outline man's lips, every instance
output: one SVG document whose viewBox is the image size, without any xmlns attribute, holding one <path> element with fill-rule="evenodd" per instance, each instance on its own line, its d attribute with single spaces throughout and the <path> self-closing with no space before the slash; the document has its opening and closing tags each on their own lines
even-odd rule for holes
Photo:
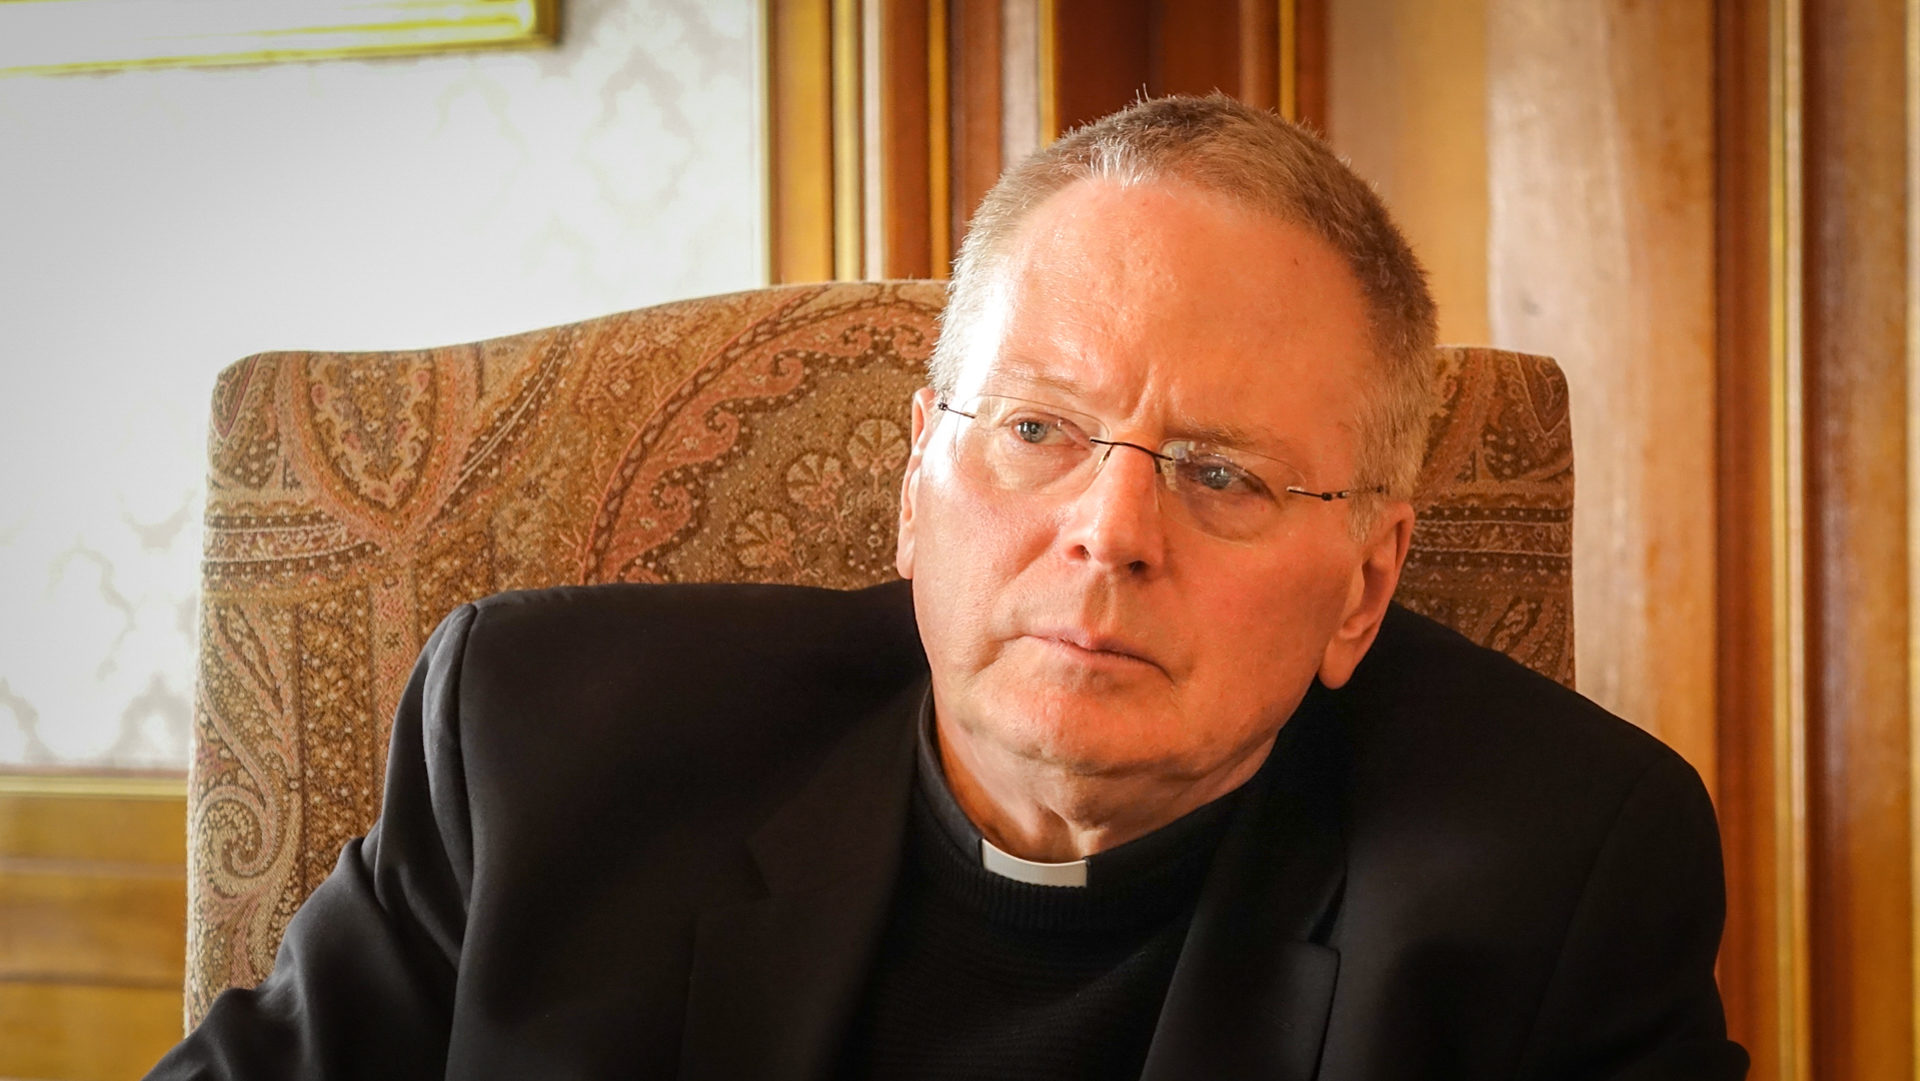
<svg viewBox="0 0 1920 1081">
<path fill-rule="evenodd" d="M 1146 647 L 1122 637 L 1097 633 L 1069 627 L 1041 628 L 1028 632 L 1028 637 L 1077 653 L 1161 667 Z"/>
</svg>

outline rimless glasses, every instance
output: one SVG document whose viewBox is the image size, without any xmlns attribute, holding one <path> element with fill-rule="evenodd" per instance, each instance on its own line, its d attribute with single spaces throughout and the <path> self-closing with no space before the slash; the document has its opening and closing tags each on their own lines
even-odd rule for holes
<svg viewBox="0 0 1920 1081">
<path fill-rule="evenodd" d="M 1184 439 L 1168 440 L 1156 448 L 1109 438 L 1105 424 L 1089 415 L 1023 399 L 988 394 L 957 404 L 938 400 L 936 409 L 964 420 L 956 437 L 956 465 L 971 478 L 1004 490 L 1069 498 L 1083 492 L 1116 447 L 1126 447 L 1150 455 L 1167 492 L 1175 498 L 1168 502 L 1177 516 L 1208 535 L 1236 541 L 1253 540 L 1277 528 L 1286 518 L 1286 507 L 1299 497 L 1329 502 L 1385 492 L 1384 485 L 1318 492 L 1301 486 L 1284 463 L 1243 449 Z"/>
</svg>

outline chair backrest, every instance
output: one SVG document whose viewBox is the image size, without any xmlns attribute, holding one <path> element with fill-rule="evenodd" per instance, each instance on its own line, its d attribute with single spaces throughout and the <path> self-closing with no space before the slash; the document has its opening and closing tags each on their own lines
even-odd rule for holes
<svg viewBox="0 0 1920 1081">
<path fill-rule="evenodd" d="M 909 449 L 908 395 L 922 383 L 945 291 L 936 283 L 888 282 L 775 288 L 666 305 L 482 343 L 410 353 L 269 353 L 227 368 L 215 388 L 189 819 L 188 1016 L 196 1022 L 220 990 L 264 978 L 289 917 L 378 812 L 390 719 L 423 638 L 449 609 L 500 590 L 613 581 L 773 581 L 851 589 L 891 579 L 898 478 Z M 1564 682 L 1571 682 L 1571 449 L 1564 382 L 1550 359 L 1484 350 L 1446 349 L 1440 358 L 1444 407 L 1436 418 L 1419 496 L 1421 517 L 1398 599 Z"/>
</svg>

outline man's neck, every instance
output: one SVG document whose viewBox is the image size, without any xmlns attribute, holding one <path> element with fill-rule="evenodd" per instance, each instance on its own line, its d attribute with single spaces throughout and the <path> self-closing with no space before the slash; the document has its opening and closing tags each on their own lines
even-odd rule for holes
<svg viewBox="0 0 1920 1081">
<path fill-rule="evenodd" d="M 935 728 L 942 769 L 956 803 L 983 835 L 998 848 L 1023 859 L 1041 862 L 1066 862 L 1104 851 L 1144 836 L 1229 793 L 1254 776 L 1273 747 L 1273 738 L 1201 777 L 1156 774 L 1091 776 L 1031 760 L 978 740 L 936 715 Z"/>
</svg>

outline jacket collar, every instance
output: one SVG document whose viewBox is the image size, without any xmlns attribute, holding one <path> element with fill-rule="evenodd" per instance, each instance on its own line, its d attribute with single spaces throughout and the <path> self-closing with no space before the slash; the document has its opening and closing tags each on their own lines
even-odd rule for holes
<svg viewBox="0 0 1920 1081">
<path fill-rule="evenodd" d="M 706 911 L 697 925 L 680 1074 L 682 1081 L 749 1077 L 791 1081 L 827 1076 L 865 986 L 899 873 L 916 746 L 914 720 L 925 685 L 923 678 L 865 718 L 831 751 L 808 784 L 752 837 L 748 845 L 767 885 L 768 897 Z M 1190 1077 L 1307 1079 L 1315 1073 L 1337 974 L 1338 953 L 1323 944 L 1345 880 L 1338 799 L 1345 755 L 1333 696 L 1316 686 L 1290 720 L 1223 837 L 1179 958 L 1143 1072 L 1143 1081 L 1172 1081 Z"/>
</svg>

